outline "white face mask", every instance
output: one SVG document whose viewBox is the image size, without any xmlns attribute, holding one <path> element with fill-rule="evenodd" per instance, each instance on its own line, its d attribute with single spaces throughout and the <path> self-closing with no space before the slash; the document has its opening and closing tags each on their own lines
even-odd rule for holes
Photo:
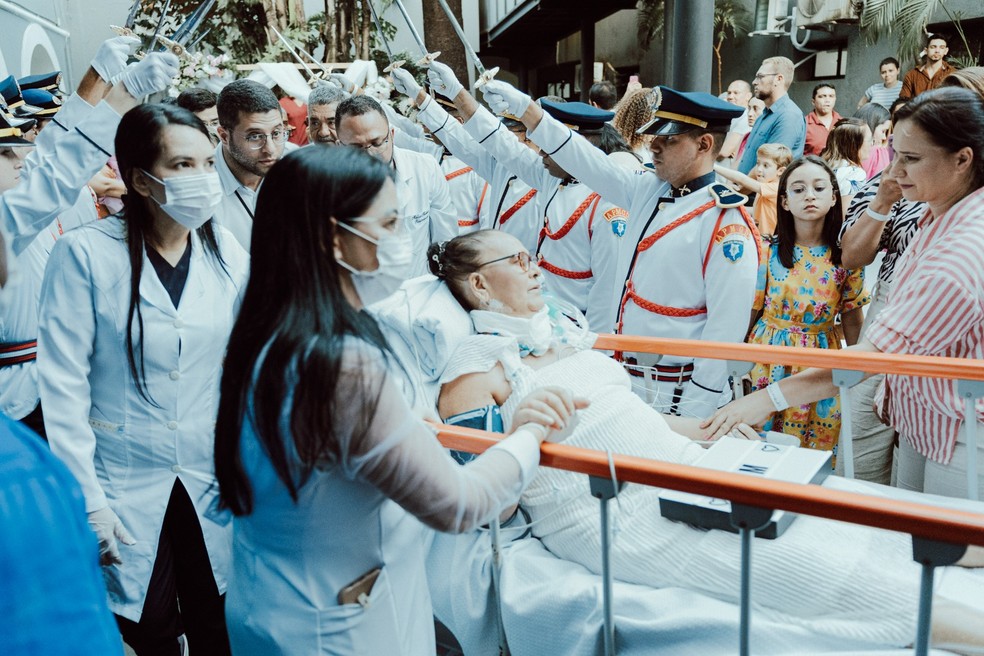
<svg viewBox="0 0 984 656">
<path fill-rule="evenodd" d="M 191 175 L 173 176 L 162 180 L 145 171 L 145 175 L 163 185 L 166 201 L 163 205 L 151 197 L 173 220 L 190 230 L 195 230 L 200 227 L 212 217 L 215 210 L 222 202 L 222 190 L 218 172 Z"/>
<path fill-rule="evenodd" d="M 362 303 L 368 306 L 387 297 L 396 291 L 409 276 L 413 258 L 411 235 L 403 228 L 394 233 L 387 233 L 378 239 L 371 237 L 339 220 L 339 226 L 376 246 L 376 258 L 378 262 L 378 268 L 372 271 L 362 271 L 357 269 L 340 259 L 336 260 L 338 264 L 350 272 L 352 281 Z M 370 223 L 378 221 L 373 218 L 356 218 L 349 220 L 356 223 Z"/>
<path fill-rule="evenodd" d="M 544 307 L 531 317 L 518 317 L 494 311 L 480 310 L 474 310 L 469 313 L 478 333 L 515 337 L 519 345 L 521 356 L 531 354 L 537 356 L 542 355 L 548 351 L 553 340 L 553 328 L 547 307 Z"/>
</svg>

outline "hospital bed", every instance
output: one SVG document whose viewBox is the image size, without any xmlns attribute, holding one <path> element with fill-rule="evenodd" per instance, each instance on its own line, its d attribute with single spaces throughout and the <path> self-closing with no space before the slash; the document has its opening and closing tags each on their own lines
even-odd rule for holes
<svg viewBox="0 0 984 656">
<path fill-rule="evenodd" d="M 496 654 L 503 634 L 511 654 L 659 654 L 712 656 L 716 654 L 863 654 L 867 656 L 909 654 L 914 650 L 844 640 L 784 623 L 758 608 L 742 622 L 742 607 L 682 588 L 655 589 L 606 579 L 577 564 L 556 558 L 536 538 L 522 537 L 524 529 L 506 527 L 494 542 L 491 529 L 460 535 L 434 534 L 428 562 L 435 616 L 456 636 L 465 654 Z M 541 465 L 581 471 L 604 483 L 614 468 L 618 480 L 696 492 L 747 503 L 883 527 L 962 544 L 984 545 L 984 503 L 930 496 L 844 478 L 830 477 L 820 498 L 817 487 L 758 480 L 736 474 L 712 474 L 696 468 L 602 454 L 556 444 L 543 445 Z M 387 308 L 373 308 L 398 358 L 411 370 L 418 406 L 434 408 L 437 394 L 436 380 L 456 340 L 472 331 L 467 316 L 435 280 L 418 279 L 408 282 Z M 711 345 L 683 340 L 656 340 L 619 336 L 600 336 L 598 348 L 680 354 L 701 350 L 702 357 L 858 369 L 984 380 L 984 363 L 962 361 L 927 363 L 928 358 L 901 358 L 879 354 L 848 360 L 840 353 L 743 345 Z M 929 586 L 984 610 L 984 572 L 955 568 L 923 570 Z M 495 436 L 463 428 L 441 427 L 439 437 L 448 448 L 478 452 L 495 442 Z M 947 650 L 918 648 L 915 653 L 948 654 Z M 494 567 L 493 542 L 498 543 L 499 567 Z M 940 510 L 927 509 L 925 504 L 939 505 Z"/>
</svg>

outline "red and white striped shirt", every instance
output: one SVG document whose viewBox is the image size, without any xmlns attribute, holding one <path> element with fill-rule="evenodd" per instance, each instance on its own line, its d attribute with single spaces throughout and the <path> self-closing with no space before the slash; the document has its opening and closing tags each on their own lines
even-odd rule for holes
<svg viewBox="0 0 984 656">
<path fill-rule="evenodd" d="M 893 287 L 887 305 L 867 329 L 866 338 L 882 352 L 980 359 L 984 358 L 984 187 L 966 197 L 939 218 L 934 219 L 928 211 L 920 221 L 920 228 L 896 267 Z M 964 402 L 957 397 L 955 380 L 889 375 L 876 402 L 888 409 L 888 422 L 922 454 L 937 462 L 949 463 L 964 417 Z M 979 399 L 976 406 L 978 421 L 984 420 L 984 404 Z"/>
</svg>

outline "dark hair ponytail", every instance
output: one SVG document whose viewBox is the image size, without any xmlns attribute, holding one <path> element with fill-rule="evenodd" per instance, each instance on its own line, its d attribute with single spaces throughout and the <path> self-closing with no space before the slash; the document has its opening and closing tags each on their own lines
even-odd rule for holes
<svg viewBox="0 0 984 656">
<path fill-rule="evenodd" d="M 435 242 L 430 245 L 427 252 L 427 260 L 432 274 L 445 281 L 456 300 L 466 309 L 471 309 L 471 302 L 465 292 L 467 276 L 477 270 L 482 258 L 482 240 L 486 234 L 494 232 L 493 230 L 481 230 L 459 236 L 445 242 Z"/>
</svg>

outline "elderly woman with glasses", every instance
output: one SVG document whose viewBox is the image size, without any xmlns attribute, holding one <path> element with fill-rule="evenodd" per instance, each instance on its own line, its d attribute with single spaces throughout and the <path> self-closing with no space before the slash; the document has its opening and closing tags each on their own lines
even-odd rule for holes
<svg viewBox="0 0 984 656">
<path fill-rule="evenodd" d="M 539 269 L 517 239 L 500 231 L 483 230 L 430 247 L 431 268 L 470 316 L 476 333 L 460 341 L 442 375 L 438 411 L 447 423 L 492 429 L 513 419 L 519 399 L 540 388 L 561 386 L 591 402 L 568 425 L 565 442 L 573 446 L 690 465 L 704 453 L 695 441 L 681 433 L 695 434 L 696 420 L 660 415 L 631 391 L 629 376 L 618 362 L 589 348 L 590 334 L 576 327 L 567 314 L 547 305 L 541 291 Z M 757 602 L 789 623 L 852 639 L 902 646 L 910 642 L 918 595 L 919 569 L 912 561 L 909 536 L 802 516 L 778 539 L 759 541 L 751 570 Z M 659 489 L 630 484 L 610 510 L 618 533 L 611 550 L 613 573 L 620 580 L 657 587 L 683 587 L 735 603 L 737 596 L 739 536 L 721 531 L 706 531 L 661 518 L 657 510 Z M 532 519 L 532 531 L 553 554 L 598 572 L 601 546 L 597 501 L 589 495 L 586 476 L 557 469 L 540 468 L 519 502 Z M 960 626 L 964 615 L 934 614 L 938 635 Z M 977 551 L 962 563 L 979 566 L 984 560 Z M 956 602 L 959 611 L 981 614 Z M 980 630 L 972 639 L 984 644 Z M 745 426 L 741 436 L 754 437 Z"/>
</svg>

